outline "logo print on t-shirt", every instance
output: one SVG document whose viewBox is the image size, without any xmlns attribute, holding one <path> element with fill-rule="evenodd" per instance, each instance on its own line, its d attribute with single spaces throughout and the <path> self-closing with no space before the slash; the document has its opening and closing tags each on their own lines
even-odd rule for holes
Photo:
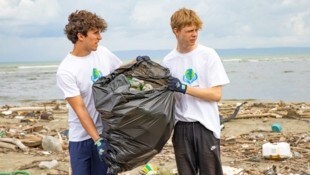
<svg viewBox="0 0 310 175">
<path fill-rule="evenodd" d="M 101 76 L 102 78 L 102 72 L 96 68 L 93 68 L 91 79 L 93 82 L 97 81 Z"/>
<path fill-rule="evenodd" d="M 197 81 L 198 76 L 197 75 L 193 69 L 190 68 L 185 71 L 185 76 L 184 74 L 183 79 L 186 83 L 190 84 L 194 82 L 196 79 Z"/>
</svg>

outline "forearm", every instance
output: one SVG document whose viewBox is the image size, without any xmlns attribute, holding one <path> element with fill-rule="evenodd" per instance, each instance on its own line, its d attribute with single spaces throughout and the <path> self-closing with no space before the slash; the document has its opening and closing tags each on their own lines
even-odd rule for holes
<svg viewBox="0 0 310 175">
<path fill-rule="evenodd" d="M 186 93 L 187 94 L 201 99 L 209 101 L 213 101 L 217 102 L 221 100 L 222 92 L 222 88 L 221 86 L 217 86 L 209 88 L 201 88 L 197 87 L 187 86 Z"/>
<path fill-rule="evenodd" d="M 87 108 L 81 108 L 83 109 L 78 108 L 80 109 L 77 109 L 77 111 L 75 111 L 83 127 L 93 140 L 95 141 L 100 138 L 98 131 L 92 119 L 91 118 L 91 117 L 86 109 Z"/>
<path fill-rule="evenodd" d="M 85 105 L 81 96 L 78 96 L 69 98 L 66 99 L 77 115 L 83 127 L 93 140 L 95 141 L 100 137 L 96 127 L 92 119 L 92 118 L 87 110 Z"/>
</svg>

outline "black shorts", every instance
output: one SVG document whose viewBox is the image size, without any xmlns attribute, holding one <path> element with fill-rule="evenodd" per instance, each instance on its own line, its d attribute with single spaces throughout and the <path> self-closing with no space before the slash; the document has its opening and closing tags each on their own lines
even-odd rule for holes
<svg viewBox="0 0 310 175">
<path fill-rule="evenodd" d="M 196 175 L 199 171 L 199 175 L 223 175 L 222 167 L 220 157 L 220 140 L 213 136 L 213 132 L 207 129 L 201 124 L 198 122 L 182 122 L 178 121 L 174 129 L 174 133 L 172 138 L 175 154 L 178 172 L 179 175 Z"/>
</svg>

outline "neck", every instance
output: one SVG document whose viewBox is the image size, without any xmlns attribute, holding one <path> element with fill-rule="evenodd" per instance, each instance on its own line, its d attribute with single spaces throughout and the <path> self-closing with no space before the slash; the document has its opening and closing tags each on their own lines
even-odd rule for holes
<svg viewBox="0 0 310 175">
<path fill-rule="evenodd" d="M 179 44 L 176 49 L 178 52 L 183 53 L 187 53 L 192 51 L 199 45 L 195 44 L 190 46 L 187 45 L 187 46 Z"/>
<path fill-rule="evenodd" d="M 69 52 L 73 55 L 79 57 L 83 57 L 88 55 L 92 52 L 88 50 L 87 50 L 80 46 L 75 44 L 73 49 L 72 52 Z"/>
</svg>

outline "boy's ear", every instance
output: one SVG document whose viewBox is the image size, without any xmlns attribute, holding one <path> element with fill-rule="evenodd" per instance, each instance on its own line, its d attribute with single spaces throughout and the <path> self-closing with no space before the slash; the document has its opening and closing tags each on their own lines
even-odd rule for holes
<svg viewBox="0 0 310 175">
<path fill-rule="evenodd" d="M 177 28 L 173 28 L 173 32 L 177 38 L 179 32 Z"/>
<path fill-rule="evenodd" d="M 86 37 L 81 33 L 78 33 L 77 36 L 78 40 L 82 40 Z"/>
</svg>

